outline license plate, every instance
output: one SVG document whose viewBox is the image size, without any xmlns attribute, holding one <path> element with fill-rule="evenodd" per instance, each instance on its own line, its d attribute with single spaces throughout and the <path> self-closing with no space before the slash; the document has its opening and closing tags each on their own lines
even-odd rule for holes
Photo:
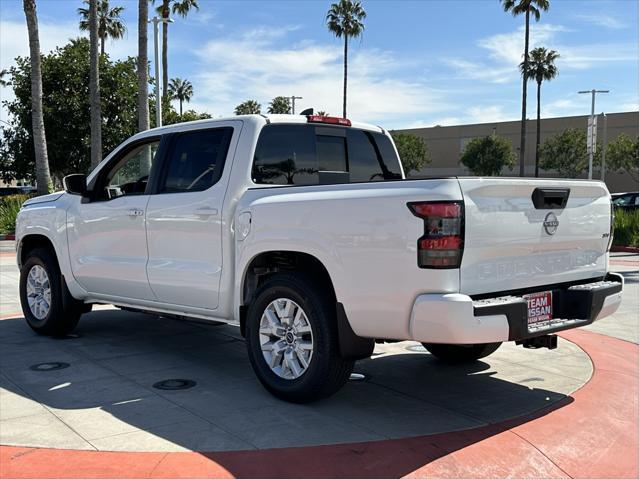
<svg viewBox="0 0 639 479">
<path fill-rule="evenodd" d="M 552 291 L 547 291 L 545 292 L 534 293 L 523 296 L 527 303 L 527 323 L 529 328 L 534 328 L 539 327 L 548 322 L 552 319 Z"/>
</svg>

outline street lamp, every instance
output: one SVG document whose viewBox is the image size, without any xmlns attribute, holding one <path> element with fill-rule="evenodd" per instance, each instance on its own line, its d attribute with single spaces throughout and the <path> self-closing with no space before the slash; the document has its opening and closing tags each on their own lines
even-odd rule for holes
<svg viewBox="0 0 639 479">
<path fill-rule="evenodd" d="M 156 127 L 162 126 L 162 110 L 160 90 L 160 80 L 159 57 L 159 29 L 158 27 L 159 23 L 173 23 L 173 19 L 155 16 L 148 22 L 154 24 L 154 52 L 155 72 L 156 86 L 155 84 L 156 107 Z"/>
<path fill-rule="evenodd" d="M 597 93 L 609 93 L 609 90 L 601 90 L 591 89 L 593 90 L 580 91 L 577 93 L 582 94 L 591 94 L 592 98 L 591 105 L 591 113 L 589 121 L 588 130 L 588 136 L 589 140 L 588 149 L 589 156 L 588 179 L 591 180 L 592 178 L 592 173 L 594 152 L 596 147 L 596 131 L 595 114 L 594 116 L 595 108 L 595 98 Z"/>
<path fill-rule="evenodd" d="M 290 97 L 292 106 L 292 114 L 295 114 L 295 100 L 298 99 L 303 99 L 303 97 L 295 96 L 294 95 Z"/>
</svg>

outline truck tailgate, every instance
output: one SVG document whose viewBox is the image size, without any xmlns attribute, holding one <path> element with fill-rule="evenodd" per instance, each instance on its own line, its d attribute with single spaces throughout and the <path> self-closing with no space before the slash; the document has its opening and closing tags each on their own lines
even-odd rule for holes
<svg viewBox="0 0 639 479">
<path fill-rule="evenodd" d="M 464 199 L 465 211 L 465 239 L 460 275 L 461 293 L 475 295 L 524 289 L 605 276 L 607 269 L 607 248 L 609 241 L 611 215 L 610 196 L 604 184 L 597 181 L 490 178 L 460 178 L 459 182 Z M 569 197 L 562 208 L 561 199 L 566 193 Z"/>
</svg>

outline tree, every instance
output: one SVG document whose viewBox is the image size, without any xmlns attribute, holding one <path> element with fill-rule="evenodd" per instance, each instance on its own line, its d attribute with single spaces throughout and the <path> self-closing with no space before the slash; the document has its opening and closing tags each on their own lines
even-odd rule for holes
<svg viewBox="0 0 639 479">
<path fill-rule="evenodd" d="M 475 138 L 469 142 L 464 150 L 460 161 L 477 176 L 495 176 L 499 175 L 504 167 L 512 168 L 515 165 L 516 159 L 510 142 L 504 138 L 496 135 Z"/>
<path fill-rule="evenodd" d="M 193 95 L 193 86 L 188 80 L 184 80 L 180 78 L 175 78 L 170 81 L 169 87 L 169 95 L 171 99 L 176 99 L 179 101 L 180 115 L 181 117 L 183 110 L 183 101 L 189 102 Z"/>
<path fill-rule="evenodd" d="M 521 14 L 525 14 L 525 42 L 523 66 L 522 109 L 521 132 L 519 158 L 520 176 L 525 176 L 524 166 L 526 142 L 526 116 L 527 94 L 527 77 L 529 57 L 530 16 L 533 15 L 536 21 L 540 21 L 541 11 L 547 11 L 549 8 L 549 0 L 501 0 L 504 11 L 511 12 L 513 16 L 517 16 Z"/>
<path fill-rule="evenodd" d="M 339 0 L 339 2 L 332 4 L 326 16 L 326 21 L 328 29 L 338 38 L 344 38 L 344 52 L 343 67 L 344 71 L 343 86 L 343 118 L 347 117 L 347 93 L 348 49 L 348 39 L 361 36 L 364 30 L 364 25 L 363 20 L 367 17 L 360 0 Z"/>
<path fill-rule="evenodd" d="M 51 189 L 51 182 L 43 110 L 43 86 L 39 37 L 38 24 L 35 0 L 23 0 L 23 7 L 27 23 L 30 54 L 29 70 L 30 84 L 30 89 L 29 93 L 31 114 L 32 137 L 35 162 L 37 194 L 47 194 Z M 25 68 L 27 63 L 23 61 L 23 65 Z"/>
<path fill-rule="evenodd" d="M 46 126 L 51 173 L 56 179 L 57 186 L 63 176 L 71 173 L 88 172 L 90 168 L 90 103 L 88 79 L 90 75 L 89 42 L 86 38 L 77 39 L 47 55 L 42 55 L 42 86 L 45 102 L 43 121 Z M 3 129 L 3 151 L 0 151 L 0 174 L 4 179 L 32 178 L 37 156 L 33 146 L 34 136 L 29 125 L 31 121 L 31 93 L 29 87 L 32 78 L 28 59 L 18 57 L 10 71 L 15 100 L 4 102 L 12 126 Z M 110 151 L 137 131 L 137 75 L 135 58 L 113 62 L 106 55 L 100 58 L 101 88 L 102 136 L 104 151 Z"/>
<path fill-rule="evenodd" d="M 630 177 L 639 182 L 639 137 L 633 138 L 623 132 L 613 141 L 608 144 L 606 150 L 606 160 L 611 169 L 618 171 L 625 171 Z"/>
<path fill-rule="evenodd" d="M 330 116 L 328 115 L 330 114 L 323 110 L 321 110 L 316 113 L 319 116 Z"/>
<path fill-rule="evenodd" d="M 235 107 L 234 114 L 237 115 L 261 114 L 261 105 L 257 101 L 253 100 L 246 100 Z"/>
<path fill-rule="evenodd" d="M 430 154 L 426 143 L 424 139 L 416 135 L 404 133 L 391 133 L 406 175 L 408 175 L 413 171 L 418 171 L 431 162 Z"/>
<path fill-rule="evenodd" d="M 162 3 L 156 8 L 156 12 L 164 19 L 168 19 L 171 13 L 176 14 L 184 18 L 186 18 L 191 9 L 199 10 L 198 0 L 162 0 Z M 168 99 L 168 83 L 169 79 L 168 72 L 168 23 L 163 21 L 162 26 L 162 73 L 163 77 L 162 82 L 162 96 Z"/>
<path fill-rule="evenodd" d="M 90 95 L 90 107 L 91 151 L 91 169 L 95 168 L 100 162 L 102 158 L 102 147 L 101 128 L 102 124 L 100 98 L 100 87 L 98 45 L 99 38 L 98 15 L 98 0 L 89 0 L 90 66 L 89 95 Z"/>
<path fill-rule="evenodd" d="M 547 139 L 540 147 L 540 167 L 546 170 L 556 170 L 562 177 L 575 178 L 587 170 L 589 160 L 587 150 L 587 137 L 585 129 L 567 129 L 562 132 Z M 597 148 L 596 158 L 600 158 L 600 148 Z"/>
<path fill-rule="evenodd" d="M 6 87 L 10 84 L 8 80 L 5 80 L 6 75 L 7 76 L 9 72 L 7 69 L 4 69 L 0 71 L 0 87 Z"/>
<path fill-rule="evenodd" d="M 105 53 L 105 43 L 107 38 L 118 39 L 123 38 L 126 31 L 126 27 L 120 15 L 124 12 L 124 7 L 117 6 L 110 9 L 109 0 L 98 0 L 97 13 L 98 11 L 98 36 L 100 40 L 100 51 L 103 56 Z M 84 31 L 89 31 L 90 29 L 90 0 L 84 0 L 84 2 L 89 8 L 78 8 L 78 12 L 82 18 L 80 22 L 80 29 Z"/>
<path fill-rule="evenodd" d="M 520 63 L 520 71 L 530 79 L 536 81 L 537 85 L 537 112 L 536 135 L 535 162 L 535 177 L 539 177 L 539 154 L 540 140 L 541 118 L 541 86 L 543 81 L 549 81 L 555 78 L 558 74 L 558 70 L 554 62 L 561 56 L 554 50 L 548 51 L 545 47 L 534 48 L 530 53 L 530 57 L 528 65 L 528 71 L 526 72 L 524 62 Z"/>
<path fill-rule="evenodd" d="M 193 110 L 187 110 L 182 114 L 178 114 L 174 109 L 169 107 L 166 110 L 163 106 L 163 125 L 167 125 L 179 123 L 184 122 L 200 120 L 205 119 L 210 119 L 211 115 L 207 113 L 198 113 Z"/>
<path fill-rule="evenodd" d="M 138 52 L 137 65 L 138 87 L 138 100 L 137 104 L 138 118 L 138 131 L 144 131 L 149 129 L 149 109 L 148 86 L 149 82 L 148 61 L 148 39 L 147 35 L 148 27 L 148 0 L 139 0 L 138 11 Z"/>
<path fill-rule="evenodd" d="M 270 114 L 291 114 L 291 105 L 290 98 L 282 96 L 277 96 L 271 101 L 268 107 L 267 112 Z"/>
</svg>

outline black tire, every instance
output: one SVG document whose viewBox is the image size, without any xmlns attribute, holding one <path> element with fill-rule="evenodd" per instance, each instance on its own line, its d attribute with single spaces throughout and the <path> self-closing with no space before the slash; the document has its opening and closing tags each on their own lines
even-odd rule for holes
<svg viewBox="0 0 639 479">
<path fill-rule="evenodd" d="M 22 309 L 28 325 L 38 334 L 52 336 L 63 336 L 73 331 L 77 324 L 82 313 L 88 309 L 86 305 L 72 297 L 68 290 L 60 271 L 56 256 L 50 250 L 43 248 L 37 248 L 29 253 L 21 269 L 19 286 Z M 27 297 L 27 282 L 30 271 L 36 265 L 42 267 L 46 272 L 51 290 L 51 302 L 48 312 L 43 318 L 39 319 L 34 315 L 30 308 Z"/>
<path fill-rule="evenodd" d="M 277 274 L 270 278 L 258 289 L 248 310 L 246 321 L 246 342 L 249 358 L 254 371 L 262 385 L 276 397 L 293 403 L 306 403 L 330 396 L 337 391 L 347 382 L 354 365 L 354 361 L 344 359 L 340 356 L 336 318 L 335 305 L 330 293 L 302 275 L 288 274 Z M 278 298 L 290 299 L 302 308 L 310 324 L 313 336 L 313 349 L 311 360 L 305 372 L 295 379 L 288 379 L 278 376 L 269 366 L 261 350 L 259 327 L 266 307 Z"/>
<path fill-rule="evenodd" d="M 465 345 L 439 344 L 431 343 L 421 343 L 427 350 L 439 360 L 450 363 L 469 363 L 488 356 L 497 350 L 501 346 L 501 342 L 492 343 Z"/>
</svg>

